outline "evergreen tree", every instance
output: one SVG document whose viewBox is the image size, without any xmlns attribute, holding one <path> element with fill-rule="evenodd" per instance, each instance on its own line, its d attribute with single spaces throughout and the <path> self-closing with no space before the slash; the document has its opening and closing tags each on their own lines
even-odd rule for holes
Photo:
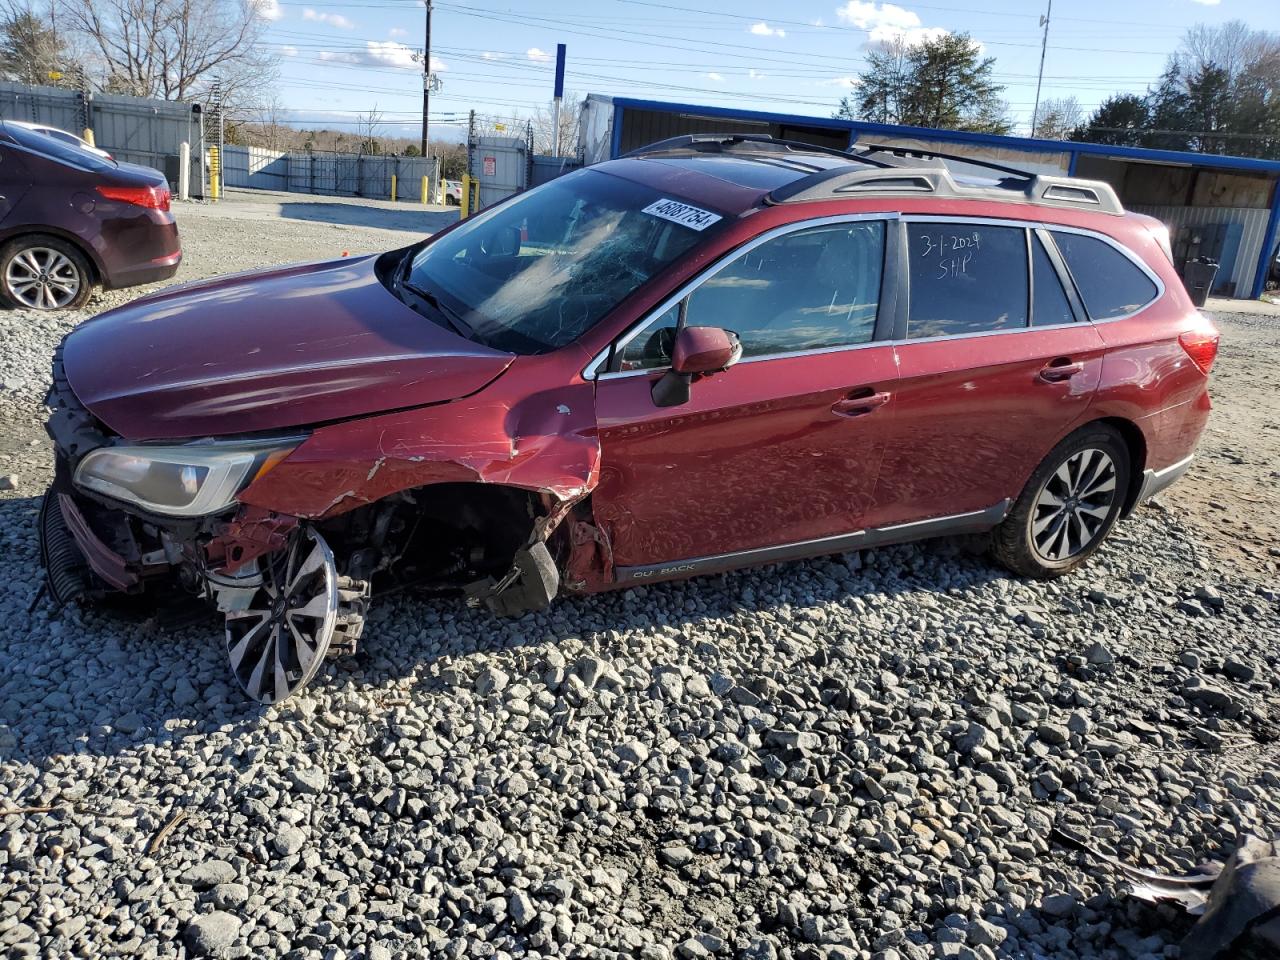
<svg viewBox="0 0 1280 960">
<path fill-rule="evenodd" d="M 869 53 L 865 70 L 860 74 L 856 104 L 851 97 L 843 98 L 836 117 L 937 128 L 1006 133 L 1011 129 L 1005 102 L 999 97 L 1004 89 L 992 80 L 994 57 L 981 58 L 980 46 L 966 34 L 947 34 L 910 45 L 899 39 Z"/>
<path fill-rule="evenodd" d="M 64 41 L 54 28 L 35 16 L 30 10 L 14 9 L 0 23 L 0 77 L 28 84 L 59 85 L 72 85 L 78 74 L 78 68 L 68 55 Z"/>
<path fill-rule="evenodd" d="M 1110 97 L 1095 111 L 1087 123 L 1073 132 L 1070 139 L 1077 141 L 1126 146 L 1138 146 L 1150 125 L 1147 101 L 1144 97 L 1133 94 L 1118 94 Z"/>
</svg>

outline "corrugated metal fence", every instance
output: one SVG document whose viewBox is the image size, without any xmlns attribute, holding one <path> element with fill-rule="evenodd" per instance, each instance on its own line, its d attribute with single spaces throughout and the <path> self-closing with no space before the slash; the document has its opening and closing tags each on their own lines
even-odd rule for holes
<svg viewBox="0 0 1280 960">
<path fill-rule="evenodd" d="M 226 146 L 223 151 L 225 186 L 376 199 L 391 199 L 393 174 L 396 180 L 396 199 L 411 202 L 422 202 L 423 176 L 427 178 L 428 199 L 438 196 L 438 161 L 434 158 L 388 156 L 368 154 L 307 152 L 285 153 L 253 147 Z"/>
<path fill-rule="evenodd" d="M 1270 211 L 1264 208 L 1152 205 L 1132 205 L 1127 209 L 1157 218 L 1169 226 L 1176 251 L 1185 231 L 1218 224 L 1239 223 L 1242 229 L 1237 255 L 1231 267 L 1229 277 L 1220 274 L 1215 284 L 1215 290 L 1225 289 L 1225 284 L 1234 282 L 1233 296 L 1247 296 L 1252 289 L 1258 265 L 1258 254 L 1264 241 Z"/>
<path fill-rule="evenodd" d="M 81 135 L 86 126 L 93 130 L 96 145 L 110 152 L 117 160 L 149 166 L 162 171 L 176 190 L 180 144 L 185 141 L 191 145 L 192 168 L 191 188 L 194 195 L 202 197 L 204 146 L 201 107 L 195 104 L 91 93 L 46 86 L 36 86 L 0 80 L 0 117 L 47 124 Z"/>
<path fill-rule="evenodd" d="M 534 156 L 530 159 L 530 187 L 541 185 L 582 166 L 581 160 L 570 157 Z"/>
</svg>

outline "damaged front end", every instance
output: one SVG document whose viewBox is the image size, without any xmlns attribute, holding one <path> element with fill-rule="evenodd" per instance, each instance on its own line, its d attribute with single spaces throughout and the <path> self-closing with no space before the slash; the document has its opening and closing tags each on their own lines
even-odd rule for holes
<svg viewBox="0 0 1280 960">
<path fill-rule="evenodd" d="M 305 438 L 301 436 L 131 445 L 114 436 L 82 405 L 70 387 L 58 354 L 47 404 L 52 411 L 46 427 L 56 446 L 55 480 L 43 500 L 38 529 L 48 592 L 58 604 L 99 599 L 108 594 L 154 594 L 164 603 L 179 597 L 203 599 L 225 615 L 227 651 L 238 680 L 251 697 L 265 703 L 277 702 L 308 683 L 329 653 L 353 652 L 363 626 L 370 584 L 341 574 L 330 548 L 317 531 L 297 518 L 239 504 L 238 494 L 284 459 Z"/>
<path fill-rule="evenodd" d="M 560 592 L 560 569 L 573 569 L 569 527 L 581 527 L 589 516 L 582 503 L 597 481 L 599 454 L 589 385 L 528 396 L 514 404 L 476 399 L 333 424 L 293 435 L 129 444 L 115 435 L 78 401 L 56 357 L 48 428 L 57 448 L 57 474 L 42 507 L 40 534 L 49 593 L 60 604 L 116 593 L 200 597 L 224 615 L 227 654 L 239 684 L 255 700 L 273 704 L 299 690 L 315 676 L 326 657 L 354 653 L 365 623 L 372 583 L 382 593 L 407 589 L 456 594 L 505 616 L 543 608 Z"/>
</svg>

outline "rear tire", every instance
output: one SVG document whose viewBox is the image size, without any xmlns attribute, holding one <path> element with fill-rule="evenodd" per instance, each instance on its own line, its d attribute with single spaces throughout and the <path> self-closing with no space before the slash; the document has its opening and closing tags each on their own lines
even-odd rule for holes
<svg viewBox="0 0 1280 960">
<path fill-rule="evenodd" d="M 999 562 L 1016 574 L 1037 579 L 1049 579 L 1063 575 L 1079 567 L 1096 551 L 1116 523 L 1125 505 L 1132 460 L 1121 434 L 1105 424 L 1093 424 L 1080 429 L 1060 442 L 1037 467 L 1006 518 L 992 533 L 992 552 Z"/>
<path fill-rule="evenodd" d="M 41 310 L 71 309 L 81 307 L 89 300 L 94 284 L 94 277 L 90 263 L 83 253 L 72 244 L 54 236 L 36 234 L 13 239 L 0 250 L 0 301 L 11 308 Z"/>
</svg>

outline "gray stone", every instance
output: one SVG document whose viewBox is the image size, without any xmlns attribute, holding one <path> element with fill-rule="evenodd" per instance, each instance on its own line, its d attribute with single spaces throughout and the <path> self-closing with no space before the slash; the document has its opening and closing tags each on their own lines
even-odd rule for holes
<svg viewBox="0 0 1280 960">
<path fill-rule="evenodd" d="M 1042 723 L 1037 728 L 1036 732 L 1039 739 L 1048 744 L 1055 746 L 1060 746 L 1068 743 L 1070 739 L 1070 730 L 1065 725 L 1050 723 Z"/>
<path fill-rule="evenodd" d="M 195 865 L 187 869 L 180 877 L 180 881 L 198 890 L 204 890 L 232 881 L 236 878 L 236 871 L 233 865 L 228 862 L 220 860 L 210 860 Z"/>
<path fill-rule="evenodd" d="M 222 911 L 215 911 L 195 918 L 187 926 L 184 933 L 184 942 L 191 953 L 196 956 L 220 957 L 226 954 L 239 938 L 241 927 L 240 919 L 229 913 Z"/>
<path fill-rule="evenodd" d="M 644 764 L 649 755 L 648 748 L 641 742 L 637 740 L 631 740 L 615 746 L 614 751 L 619 760 L 636 765 Z"/>
<path fill-rule="evenodd" d="M 1044 896 L 1041 901 L 1041 911 L 1055 918 L 1064 918 L 1072 915 L 1077 907 L 1077 902 L 1074 896 L 1066 893 L 1057 893 Z"/>
<path fill-rule="evenodd" d="M 284 823 L 278 828 L 272 840 L 273 847 L 280 856 L 287 857 L 296 854 L 306 843 L 306 835 L 302 830 L 292 824 Z"/>
<path fill-rule="evenodd" d="M 507 902 L 507 914 L 515 928 L 524 928 L 536 920 L 539 914 L 525 891 L 517 890 L 510 895 Z"/>
<path fill-rule="evenodd" d="M 482 696 L 487 696 L 492 693 L 499 693 L 507 687 L 509 680 L 509 676 L 497 667 L 491 666 L 481 671 L 476 680 L 475 686 L 476 692 Z"/>
</svg>

